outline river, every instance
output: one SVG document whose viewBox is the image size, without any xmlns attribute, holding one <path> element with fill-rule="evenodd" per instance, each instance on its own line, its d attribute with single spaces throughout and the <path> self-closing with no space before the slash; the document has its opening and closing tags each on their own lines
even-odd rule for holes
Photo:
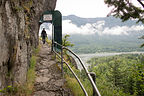
<svg viewBox="0 0 144 96">
<path fill-rule="evenodd" d="M 78 55 L 82 60 L 86 67 L 90 66 L 91 65 L 87 63 L 87 61 L 94 57 L 101 57 L 112 56 L 124 54 L 144 54 L 144 52 L 120 52 L 118 53 L 99 53 L 85 54 L 78 54 Z M 82 69 L 82 67 L 78 60 L 75 58 L 74 58 L 77 63 L 79 69 Z"/>
</svg>

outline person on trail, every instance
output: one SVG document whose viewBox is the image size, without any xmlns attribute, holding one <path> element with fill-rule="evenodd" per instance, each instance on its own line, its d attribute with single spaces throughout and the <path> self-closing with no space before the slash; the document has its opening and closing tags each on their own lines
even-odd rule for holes
<svg viewBox="0 0 144 96">
<path fill-rule="evenodd" d="M 43 44 L 45 44 L 45 40 L 47 36 L 47 34 L 45 30 L 45 29 L 44 27 L 41 33 L 41 37 L 42 37 Z"/>
</svg>

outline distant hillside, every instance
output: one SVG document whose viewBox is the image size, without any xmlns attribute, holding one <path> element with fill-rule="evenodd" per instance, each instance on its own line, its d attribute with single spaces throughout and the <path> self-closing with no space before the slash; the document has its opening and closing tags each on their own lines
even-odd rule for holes
<svg viewBox="0 0 144 96">
<path fill-rule="evenodd" d="M 129 26 L 136 25 L 136 21 L 137 20 L 129 20 L 125 22 L 122 22 L 119 18 L 111 17 L 113 16 L 108 17 L 94 18 L 84 18 L 78 17 L 74 15 L 71 15 L 67 16 L 63 16 L 63 20 L 71 20 L 73 24 L 76 24 L 78 26 L 84 25 L 88 23 L 96 23 L 98 21 L 105 21 L 106 22 L 104 27 L 112 27 L 116 25 L 119 26 L 126 26 L 124 25 Z M 141 25 L 141 23 L 137 24 L 137 25 Z"/>
<path fill-rule="evenodd" d="M 72 15 L 68 15 L 70 16 L 63 16 L 63 22 L 65 22 L 67 23 L 64 23 L 63 32 L 70 34 L 71 36 L 69 40 L 76 45 L 71 49 L 78 53 L 86 53 L 105 52 L 121 52 L 140 51 L 144 51 L 144 48 L 139 48 L 142 43 L 144 43 L 144 40 L 138 39 L 138 38 L 142 36 L 144 31 L 144 25 L 140 23 L 138 24 L 137 25 L 135 20 L 130 20 L 125 22 L 121 22 L 121 20 L 117 18 L 112 17 L 98 18 L 82 18 Z M 65 26 L 68 29 L 70 30 L 65 30 Z M 66 22 L 67 20 L 68 22 Z"/>
</svg>

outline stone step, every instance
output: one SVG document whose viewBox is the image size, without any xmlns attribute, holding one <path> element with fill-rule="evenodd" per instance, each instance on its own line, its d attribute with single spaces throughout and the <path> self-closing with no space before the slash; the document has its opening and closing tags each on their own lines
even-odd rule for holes
<svg viewBox="0 0 144 96">
<path fill-rule="evenodd" d="M 65 89 L 64 87 L 63 89 L 64 83 L 64 81 L 63 81 L 61 72 L 57 65 L 58 61 L 52 59 L 54 55 L 51 54 L 50 49 L 49 47 L 49 50 L 47 45 L 42 45 L 41 51 L 39 55 L 39 63 L 37 63 L 36 68 L 36 76 L 37 76 L 35 80 L 35 84 L 34 85 L 35 91 L 33 96 L 72 96 L 68 94 L 70 94 L 70 91 Z"/>
<path fill-rule="evenodd" d="M 33 96 L 59 96 L 63 96 L 61 94 L 57 94 L 57 95 L 56 94 L 55 92 L 49 92 L 42 90 L 43 91 L 39 91 L 35 92 Z"/>
</svg>

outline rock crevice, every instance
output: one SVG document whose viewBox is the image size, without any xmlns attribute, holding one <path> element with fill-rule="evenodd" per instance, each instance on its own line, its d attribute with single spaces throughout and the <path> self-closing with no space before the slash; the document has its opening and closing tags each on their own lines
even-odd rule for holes
<svg viewBox="0 0 144 96">
<path fill-rule="evenodd" d="M 39 39 L 38 35 L 39 27 L 39 21 L 40 17 L 44 11 L 49 10 L 55 10 L 56 0 L 0 0 L 0 89 L 1 89 L 9 85 L 13 85 L 18 84 L 20 85 L 25 83 L 27 71 L 29 67 L 30 58 L 31 56 L 32 48 L 36 48 L 38 44 L 38 39 Z"/>
</svg>

